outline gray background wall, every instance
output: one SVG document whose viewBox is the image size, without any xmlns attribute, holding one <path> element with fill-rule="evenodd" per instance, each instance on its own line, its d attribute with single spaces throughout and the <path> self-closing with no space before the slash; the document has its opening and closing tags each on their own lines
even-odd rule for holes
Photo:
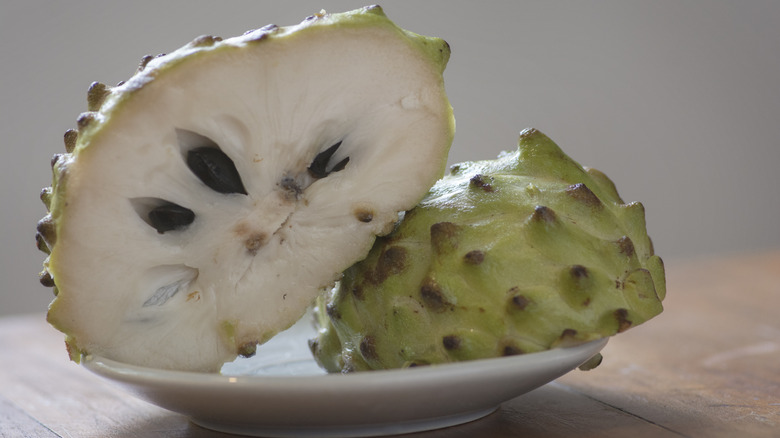
<svg viewBox="0 0 780 438">
<path fill-rule="evenodd" d="M 503 149 L 514 149 L 519 130 L 532 126 L 545 132 L 578 161 L 606 172 L 616 183 L 624 199 L 645 203 L 649 230 L 658 251 L 670 264 L 686 258 L 780 247 L 780 172 L 780 3 L 772 0 L 736 1 L 698 0 L 684 1 L 386 1 L 382 4 L 387 14 L 401 26 L 420 33 L 444 37 L 454 50 L 445 78 L 459 126 L 449 161 L 491 158 Z M 85 90 L 94 79 L 111 85 L 130 76 L 143 55 L 170 51 L 203 33 L 230 36 L 273 22 L 280 25 L 293 24 L 322 8 L 337 12 L 362 6 L 368 2 L 347 0 L 289 1 L 137 1 L 133 2 L 6 0 L 0 3 L 0 137 L 3 157 L 0 163 L 0 251 L 0 314 L 44 311 L 52 295 L 36 281 L 43 255 L 33 247 L 34 224 L 46 211 L 38 199 L 40 188 L 50 184 L 49 157 L 63 150 L 62 135 L 86 107 Z"/>
</svg>

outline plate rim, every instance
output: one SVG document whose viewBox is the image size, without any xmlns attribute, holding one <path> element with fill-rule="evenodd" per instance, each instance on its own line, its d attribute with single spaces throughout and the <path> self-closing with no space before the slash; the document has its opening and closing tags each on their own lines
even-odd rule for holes
<svg viewBox="0 0 780 438">
<path fill-rule="evenodd" d="M 332 379 L 348 379 L 362 383 L 379 380 L 391 380 L 402 375 L 407 379 L 426 377 L 430 374 L 440 375 L 457 373 L 467 368 L 484 368 L 490 370 L 500 370 L 515 362 L 554 362 L 559 359 L 578 355 L 593 350 L 593 354 L 584 359 L 583 363 L 602 350 L 611 337 L 605 337 L 571 346 L 559 347 L 537 352 L 510 356 L 469 360 L 414 367 L 340 373 L 307 374 L 297 375 L 242 375 L 161 369 L 125 363 L 97 355 L 90 354 L 82 356 L 81 364 L 93 373 L 109 378 L 115 376 L 120 379 L 156 381 L 168 384 L 184 383 L 191 384 L 223 384 L 234 388 L 237 384 L 246 385 L 286 385 L 293 382 L 298 383 L 304 381 L 309 384 Z"/>
</svg>

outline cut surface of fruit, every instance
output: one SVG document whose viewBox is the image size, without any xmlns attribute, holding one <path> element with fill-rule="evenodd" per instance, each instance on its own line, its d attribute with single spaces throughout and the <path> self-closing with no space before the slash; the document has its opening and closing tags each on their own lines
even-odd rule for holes
<svg viewBox="0 0 780 438">
<path fill-rule="evenodd" d="M 317 361 L 330 372 L 345 372 L 414 366 L 529 353 L 596 340 L 619 333 L 644 322 L 661 312 L 665 291 L 664 268 L 647 235 L 642 204 L 622 202 L 612 182 L 598 170 L 580 167 L 543 133 L 532 129 L 522 132 L 517 150 L 492 160 L 459 164 L 435 185 L 418 206 L 408 212 L 393 232 L 378 239 L 367 258 L 348 269 L 331 295 L 318 301 L 319 336 L 310 343 Z"/>
<path fill-rule="evenodd" d="M 294 27 L 269 26 L 232 38 L 201 37 L 170 54 L 144 59 L 136 75 L 113 88 L 94 83 L 88 94 L 89 111 L 79 117 L 77 130 L 66 133 L 66 152 L 53 159 L 53 185 L 41 195 L 50 212 L 38 225 L 38 246 L 49 254 L 40 280 L 55 287 L 56 297 L 49 308 L 48 321 L 65 333 L 72 359 L 82 354 L 97 354 L 128 363 L 161 368 L 212 372 L 239 354 L 252 355 L 256 345 L 298 321 L 320 291 L 331 286 L 343 270 L 366 255 L 376 236 L 390 232 L 400 213 L 414 206 L 443 172 L 455 125 L 441 76 L 450 55 L 445 41 L 410 33 L 394 25 L 377 6 L 339 14 L 317 13 Z"/>
</svg>

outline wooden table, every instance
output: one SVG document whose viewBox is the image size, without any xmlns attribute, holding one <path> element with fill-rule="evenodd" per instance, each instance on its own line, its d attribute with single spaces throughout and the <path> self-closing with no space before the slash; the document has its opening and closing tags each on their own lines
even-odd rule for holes
<svg viewBox="0 0 780 438">
<path fill-rule="evenodd" d="M 576 370 L 552 383 L 505 403 L 496 413 L 475 422 L 442 430 L 411 435 L 417 438 L 470 437 L 735 437 L 780 437 L 780 252 L 672 263 L 667 260 L 668 292 L 663 315 L 612 339 L 603 352 L 605 359 L 601 366 L 589 372 Z M 66 359 L 61 334 L 47 325 L 42 314 L 0 318 L 0 437 L 195 437 L 228 436 L 194 426 L 184 417 L 136 399 Z"/>
</svg>

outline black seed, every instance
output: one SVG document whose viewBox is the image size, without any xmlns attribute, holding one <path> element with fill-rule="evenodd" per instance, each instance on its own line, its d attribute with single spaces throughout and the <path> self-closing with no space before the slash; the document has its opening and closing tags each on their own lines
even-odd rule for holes
<svg viewBox="0 0 780 438">
<path fill-rule="evenodd" d="M 455 335 L 447 335 L 442 338 L 442 343 L 445 349 L 452 350 L 456 349 L 460 347 L 461 341 L 459 337 Z"/>
<path fill-rule="evenodd" d="M 349 161 L 349 157 L 345 158 L 335 165 L 333 167 L 330 171 L 329 173 L 337 172 L 344 169 Z"/>
<path fill-rule="evenodd" d="M 473 250 L 468 252 L 464 257 L 465 262 L 472 265 L 477 265 L 481 264 L 484 260 L 485 256 L 484 252 L 480 250 Z"/>
<path fill-rule="evenodd" d="M 246 195 L 247 193 L 234 163 L 222 150 L 217 147 L 207 146 L 202 146 L 189 150 L 187 153 L 186 162 L 191 171 L 205 184 L 213 190 L 223 194 L 238 193 Z"/>
<path fill-rule="evenodd" d="M 193 211 L 173 203 L 167 202 L 162 205 L 156 207 L 150 210 L 148 214 L 148 223 L 153 227 L 161 234 L 170 231 L 184 229 L 194 221 L 195 215 Z"/>
<path fill-rule="evenodd" d="M 308 170 L 312 177 L 317 178 L 323 178 L 327 176 L 327 172 L 326 168 L 329 161 L 331 157 L 335 152 L 341 144 L 340 142 L 317 154 L 312 162 L 308 168 Z"/>
<path fill-rule="evenodd" d="M 374 338 L 369 335 L 364 337 L 361 341 L 359 346 L 361 354 L 365 360 L 369 361 L 379 359 L 376 351 L 375 342 Z"/>
<path fill-rule="evenodd" d="M 337 142 L 337 143 L 316 155 L 314 159 L 307 170 L 311 176 L 318 179 L 326 177 L 333 172 L 337 172 L 344 169 L 349 161 L 349 157 L 346 157 L 336 164 L 328 172 L 327 167 L 331 159 L 342 143 L 342 141 Z"/>
</svg>

